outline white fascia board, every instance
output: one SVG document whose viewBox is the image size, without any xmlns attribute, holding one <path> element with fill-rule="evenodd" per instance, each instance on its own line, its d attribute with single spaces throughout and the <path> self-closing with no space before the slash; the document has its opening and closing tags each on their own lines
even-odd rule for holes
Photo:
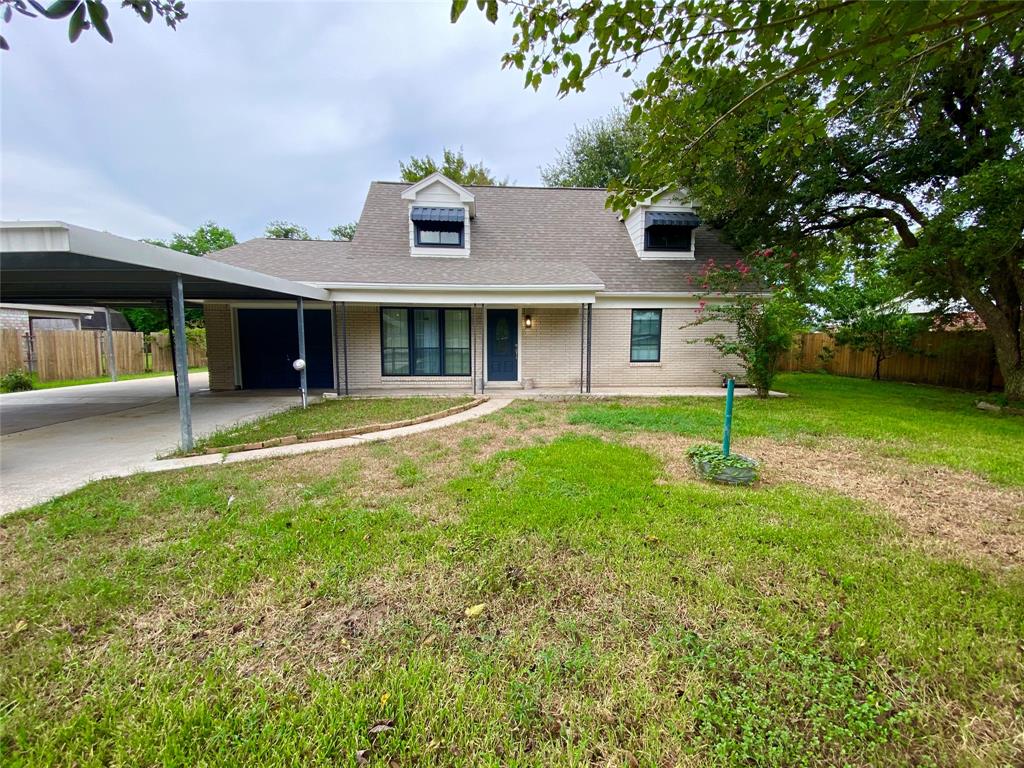
<svg viewBox="0 0 1024 768">
<path fill-rule="evenodd" d="M 708 304 L 717 304 L 729 302 L 730 295 L 724 294 L 708 294 L 693 292 L 622 292 L 620 293 L 599 293 L 596 298 L 595 309 L 645 309 L 678 307 L 689 308 L 699 306 L 701 300 Z M 768 297 L 770 293 L 752 293 L 747 295 Z"/>
<path fill-rule="evenodd" d="M 43 252 L 61 252 L 76 253 L 105 260 L 160 270 L 208 280 L 233 284 L 312 299 L 327 300 L 327 291 L 312 285 L 286 280 L 261 273 L 119 236 L 57 221 L 38 221 L 34 222 L 0 222 L 0 251 Z"/>
<path fill-rule="evenodd" d="M 330 288 L 331 300 L 337 302 L 380 304 L 462 305 L 471 304 L 541 305 L 595 303 L 595 291 L 594 287 L 548 286 L 531 287 L 525 286 L 500 287 L 496 286 L 404 286 L 400 288 L 376 285 L 360 287 L 347 285 Z"/>
</svg>

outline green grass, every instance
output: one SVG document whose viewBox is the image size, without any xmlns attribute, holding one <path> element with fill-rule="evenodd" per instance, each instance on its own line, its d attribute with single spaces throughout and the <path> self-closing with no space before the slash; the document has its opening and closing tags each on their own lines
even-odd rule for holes
<svg viewBox="0 0 1024 768">
<path fill-rule="evenodd" d="M 524 435 L 518 446 L 480 459 L 480 450 L 559 423 L 562 404 L 525 403 L 476 422 L 403 441 L 279 461 L 209 467 L 99 482 L 0 523 L 0 763 L 6 765 L 104 765 L 357 766 L 357 752 L 369 749 L 369 765 L 1000 766 L 1021 763 L 1024 609 L 1024 573 L 931 555 L 895 524 L 848 498 L 793 484 L 740 489 L 669 479 L 656 456 L 615 441 L 623 422 L 598 437 Z M 828 420 L 829 400 L 809 397 L 816 378 L 787 381 L 802 396 L 777 403 L 810 425 Z M 874 400 L 849 397 L 867 422 L 880 418 Z M 915 407 L 938 436 L 945 428 L 926 401 Z M 394 726 L 374 738 L 368 729 L 381 720 Z M 482 603 L 483 615 L 467 619 L 465 608 Z M 691 411 L 715 415 L 721 400 Z"/>
<path fill-rule="evenodd" d="M 297 407 L 219 430 L 197 441 L 196 450 L 259 442 L 269 439 L 294 435 L 300 438 L 318 433 L 354 427 L 400 421 L 434 413 L 471 401 L 469 396 L 453 397 L 353 398 L 331 399 L 309 405 L 306 409 Z"/>
<path fill-rule="evenodd" d="M 110 382 L 110 376 L 77 379 L 72 379 L 48 381 L 40 381 L 34 373 L 33 378 L 34 389 L 48 389 Z M 168 376 L 173 376 L 173 372 L 159 371 L 151 371 L 142 373 L 122 374 L 118 376 L 118 381 Z M 189 368 L 190 373 L 207 372 L 207 367 Z"/>
<path fill-rule="evenodd" d="M 852 438 L 876 443 L 889 455 L 915 462 L 937 464 L 974 472 L 1001 484 L 1024 486 L 1024 417 L 982 411 L 974 407 L 979 395 L 934 387 L 811 374 L 789 374 L 780 376 L 773 388 L 789 393 L 788 399 L 736 398 L 734 410 L 733 437 L 768 436 L 784 439 Z M 722 399 L 666 398 L 657 401 L 644 400 L 578 405 L 569 421 L 619 431 L 645 430 L 683 434 L 709 440 L 721 440 Z"/>
</svg>

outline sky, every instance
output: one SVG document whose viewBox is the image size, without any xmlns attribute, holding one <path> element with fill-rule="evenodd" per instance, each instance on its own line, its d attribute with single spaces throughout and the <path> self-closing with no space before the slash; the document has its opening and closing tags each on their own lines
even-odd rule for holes
<svg viewBox="0 0 1024 768">
<path fill-rule="evenodd" d="M 16 17 L 2 29 L 12 49 L 0 55 L 0 217 L 4 219 L 55 219 L 135 238 L 165 238 L 174 232 L 189 232 L 209 219 L 229 228 L 242 240 L 261 235 L 268 221 L 279 218 L 302 224 L 316 237 L 327 237 L 330 226 L 357 220 L 369 181 L 399 179 L 398 161 L 462 145 L 468 161 L 482 160 L 498 176 L 526 186 L 540 184 L 539 166 L 552 161 L 574 126 L 604 115 L 620 102 L 630 83 L 613 74 L 594 81 L 585 92 L 558 99 L 553 82 L 536 92 L 524 89 L 522 72 L 501 69 L 500 57 L 512 38 L 509 19 L 490 25 L 472 2 L 458 25 L 449 23 L 449 2 L 299 2 L 187 1 L 189 17 L 173 32 L 158 18 L 149 26 L 115 0 L 109 0 L 113 46 L 88 29 L 74 46 L 68 42 L 66 22 Z"/>
</svg>

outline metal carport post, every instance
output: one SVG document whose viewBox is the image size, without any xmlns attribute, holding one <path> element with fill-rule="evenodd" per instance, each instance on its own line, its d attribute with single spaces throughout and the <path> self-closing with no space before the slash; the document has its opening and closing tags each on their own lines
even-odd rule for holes
<svg viewBox="0 0 1024 768">
<path fill-rule="evenodd" d="M 175 377 L 178 395 L 180 427 L 180 446 L 183 451 L 190 451 L 194 446 L 191 412 L 190 390 L 188 376 L 188 353 L 187 344 L 182 342 L 185 338 L 185 314 L 183 285 L 180 273 L 173 280 L 171 286 L 172 323 L 174 335 L 178 341 L 174 348 Z"/>
</svg>

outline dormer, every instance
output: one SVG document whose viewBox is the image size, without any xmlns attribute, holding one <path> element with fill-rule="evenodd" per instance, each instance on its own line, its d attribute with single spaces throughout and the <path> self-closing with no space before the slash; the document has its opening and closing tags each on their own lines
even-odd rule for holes
<svg viewBox="0 0 1024 768">
<path fill-rule="evenodd" d="M 638 203 L 625 219 L 625 224 L 640 260 L 693 260 L 695 256 L 694 230 L 701 224 L 695 206 L 684 190 L 673 191 L 664 190 Z"/>
<path fill-rule="evenodd" d="M 450 257 L 469 257 L 471 220 L 475 215 L 475 199 L 472 193 L 437 171 L 402 192 L 402 199 L 408 201 L 409 212 L 408 217 L 410 250 L 411 256 Z"/>
</svg>

